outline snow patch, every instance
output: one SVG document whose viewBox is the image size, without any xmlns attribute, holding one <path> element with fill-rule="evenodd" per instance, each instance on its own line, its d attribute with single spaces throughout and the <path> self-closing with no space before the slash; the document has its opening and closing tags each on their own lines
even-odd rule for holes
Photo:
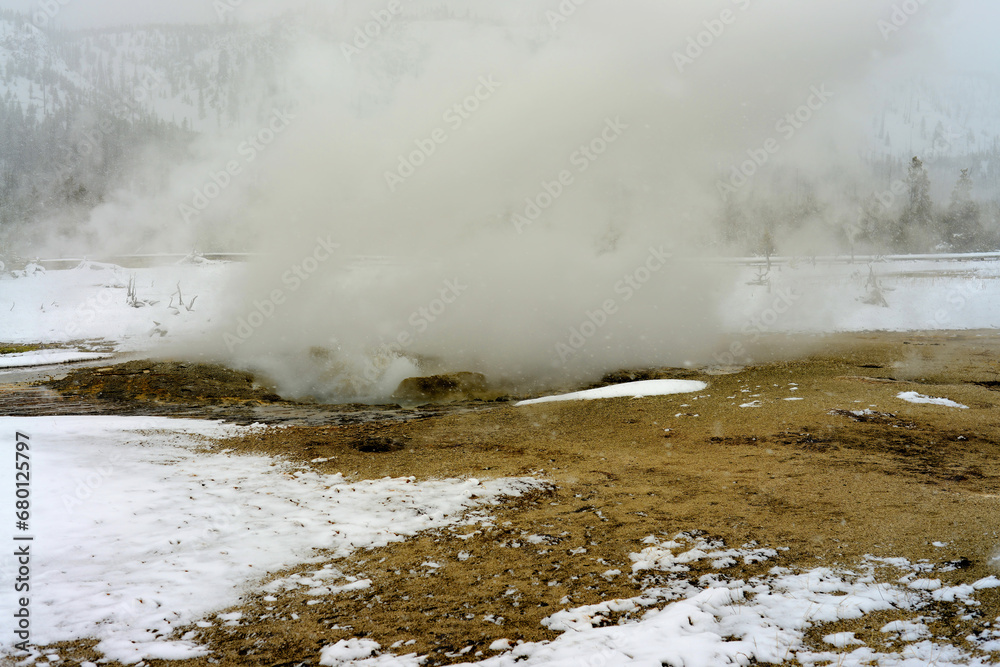
<svg viewBox="0 0 1000 667">
<path fill-rule="evenodd" d="M 968 406 L 955 402 L 945 398 L 936 398 L 923 395 L 916 392 L 902 392 L 897 395 L 899 399 L 916 404 L 930 404 L 962 409 L 968 409 Z"/>
<path fill-rule="evenodd" d="M 699 392 L 707 388 L 708 384 L 700 381 L 680 380 L 647 380 L 626 383 L 566 394 L 521 401 L 514 405 L 521 406 L 550 402 L 615 398 L 637 398 Z"/>
</svg>

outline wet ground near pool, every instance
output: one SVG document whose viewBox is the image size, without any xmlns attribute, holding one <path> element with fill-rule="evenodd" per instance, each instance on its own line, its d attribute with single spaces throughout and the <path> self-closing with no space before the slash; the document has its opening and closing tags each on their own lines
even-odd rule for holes
<svg viewBox="0 0 1000 667">
<path fill-rule="evenodd" d="M 162 362 L 136 359 L 115 358 L 90 362 L 0 371 L 0 414 L 19 417 L 104 415 L 109 416 L 154 416 L 196 419 L 216 419 L 238 424 L 296 425 L 311 426 L 404 421 L 488 409 L 490 404 L 478 401 L 416 406 L 349 404 L 333 405 L 282 400 L 264 387 L 257 386 L 252 375 L 211 365 L 179 362 Z"/>
</svg>

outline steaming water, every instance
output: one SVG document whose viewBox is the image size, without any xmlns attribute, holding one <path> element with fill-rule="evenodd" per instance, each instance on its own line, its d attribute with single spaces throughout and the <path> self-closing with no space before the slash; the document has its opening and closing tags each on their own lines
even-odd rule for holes
<svg viewBox="0 0 1000 667">
<path fill-rule="evenodd" d="M 266 112 L 247 131 L 272 140 L 255 152 L 252 177 L 237 178 L 188 225 L 178 222 L 178 203 L 190 199 L 190 188 L 234 158 L 247 134 L 202 139 L 196 163 L 179 166 L 171 188 L 156 201 L 116 202 L 97 211 L 87 226 L 92 234 L 128 238 L 122 219 L 149 221 L 141 230 L 164 228 L 163 243 L 235 245 L 262 253 L 249 279 L 232 285 L 231 307 L 198 350 L 232 364 L 261 368 L 277 379 L 285 394 L 344 400 L 385 397 L 410 375 L 460 370 L 485 372 L 492 382 L 518 387 L 582 380 L 619 367 L 689 365 L 706 361 L 719 336 L 719 310 L 735 279 L 726 269 L 691 261 L 712 253 L 721 201 L 718 185 L 735 167 L 765 150 L 769 169 L 779 164 L 822 191 L 861 177 L 857 157 L 871 116 L 866 87 L 873 73 L 914 67 L 911 45 L 932 59 L 926 27 L 942 9 L 928 4 L 889 40 L 877 26 L 894 11 L 892 1 L 568 2 L 436 2 L 458 18 L 446 18 L 426 4 L 401 2 L 402 13 L 386 20 L 387 2 L 337 4 L 327 10 L 310 4 L 298 14 L 294 50 L 280 58 L 289 92 L 278 123 Z M 357 35 L 380 19 L 389 24 L 366 41 Z M 822 246 L 824 236 L 794 242 Z"/>
</svg>

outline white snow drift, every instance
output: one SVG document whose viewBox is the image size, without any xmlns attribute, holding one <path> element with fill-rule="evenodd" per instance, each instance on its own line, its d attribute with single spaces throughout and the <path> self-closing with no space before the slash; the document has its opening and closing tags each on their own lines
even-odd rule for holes
<svg viewBox="0 0 1000 667">
<path fill-rule="evenodd" d="M 552 402 L 605 399 L 612 398 L 637 398 L 699 392 L 707 388 L 707 384 L 700 381 L 678 380 L 667 379 L 630 382 L 560 395 L 527 400 L 519 402 L 515 405 L 521 406 Z"/>
<path fill-rule="evenodd" d="M 211 618 L 213 612 L 237 604 L 243 590 L 256 586 L 271 572 L 317 560 L 318 549 L 330 557 L 346 556 L 361 548 L 386 545 L 425 530 L 459 522 L 468 508 L 495 503 L 502 495 L 517 495 L 540 484 L 527 479 L 417 481 L 409 478 L 349 482 L 340 475 L 322 475 L 270 457 L 197 451 L 208 439 L 247 431 L 213 422 L 151 418 L 0 418 L 0 432 L 8 440 L 18 431 L 31 437 L 32 513 L 28 535 L 33 535 L 30 590 L 33 644 L 41 645 L 87 638 L 100 639 L 98 650 L 110 659 L 131 663 L 146 659 L 179 659 L 207 654 L 193 636 L 175 637 L 176 627 Z M 13 590 L 14 558 L 4 556 L 0 588 Z M 6 622 L 0 635 L 0 655 L 13 646 L 12 624 Z M 0 595 L 0 617 L 12 618 L 14 595 Z M 3 488 L 13 489 L 10 466 L 3 466 Z M 330 587 L 316 598 L 323 601 L 339 592 Z"/>
<path fill-rule="evenodd" d="M 926 396 L 914 391 L 910 392 L 902 392 L 897 395 L 897 398 L 915 404 L 926 404 L 943 406 L 961 409 L 967 409 L 969 407 L 946 398 L 938 398 Z"/>
</svg>

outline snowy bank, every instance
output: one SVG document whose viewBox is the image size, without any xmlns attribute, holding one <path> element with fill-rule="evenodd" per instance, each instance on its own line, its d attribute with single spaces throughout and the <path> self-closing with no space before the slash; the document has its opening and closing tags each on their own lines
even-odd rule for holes
<svg viewBox="0 0 1000 667">
<path fill-rule="evenodd" d="M 198 451 L 215 438 L 245 433 L 249 428 L 195 420 L 105 417 L 0 418 L 0 433 L 29 435 L 31 475 L 31 517 L 28 530 L 19 536 L 33 536 L 31 572 L 32 644 L 41 645 L 90 638 L 99 639 L 98 652 L 127 664 L 146 659 L 181 659 L 208 654 L 192 636 L 176 637 L 174 631 L 238 604 L 243 590 L 258 585 L 270 573 L 317 560 L 317 549 L 341 558 L 361 549 L 401 541 L 422 531 L 460 522 L 467 510 L 540 486 L 528 479 L 417 481 L 413 478 L 349 481 L 339 474 L 325 475 L 269 457 Z M 10 652 L 14 643 L 12 624 L 7 623 L 0 634 L 0 654 Z M 13 590 L 14 558 L 3 558 L 3 589 Z M 15 602 L 13 595 L 0 596 L 0 616 L 12 618 Z M 0 473 L 0 482 L 13 489 L 12 470 Z"/>
<path fill-rule="evenodd" d="M 34 352 L 0 355 L 0 369 L 25 368 L 96 360 L 108 358 L 112 355 L 68 350 L 41 350 Z"/>
</svg>

